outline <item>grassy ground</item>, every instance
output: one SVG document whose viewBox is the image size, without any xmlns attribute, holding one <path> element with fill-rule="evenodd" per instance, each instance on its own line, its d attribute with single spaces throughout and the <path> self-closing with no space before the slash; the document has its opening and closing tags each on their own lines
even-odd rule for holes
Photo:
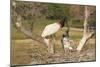
<svg viewBox="0 0 100 67">
<path fill-rule="evenodd" d="M 87 44 L 88 45 L 84 45 L 83 50 L 79 53 L 75 51 L 71 52 L 67 51 L 69 52 L 65 53 L 64 52 L 63 50 L 60 42 L 61 34 L 63 30 L 61 30 L 57 32 L 56 35 L 56 39 L 55 50 L 55 54 L 51 55 L 48 54 L 46 46 L 43 45 L 37 42 L 30 39 L 21 37 L 21 38 L 18 39 L 16 36 L 16 38 L 11 40 L 12 46 L 11 51 L 12 49 L 11 60 L 12 58 L 11 62 L 12 60 L 12 65 L 17 65 L 21 64 L 22 65 L 37 64 L 49 64 L 54 63 L 73 62 L 88 61 L 95 61 L 95 38 L 90 39 Z M 74 40 L 75 44 L 74 46 L 77 46 L 79 42 L 79 41 L 82 37 L 82 31 L 81 31 L 77 29 L 75 29 L 77 30 L 73 29 L 69 31 L 70 35 L 70 38 Z M 39 31 L 38 35 L 39 34 L 40 35 L 41 34 L 41 30 L 44 28 L 40 28 L 39 27 L 40 31 L 39 30 L 36 30 L 37 33 Z M 18 34 L 17 35 L 18 37 Z"/>
</svg>

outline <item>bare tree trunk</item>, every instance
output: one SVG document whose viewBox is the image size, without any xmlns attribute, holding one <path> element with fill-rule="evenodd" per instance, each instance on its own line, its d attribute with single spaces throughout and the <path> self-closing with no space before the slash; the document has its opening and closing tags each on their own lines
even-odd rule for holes
<svg viewBox="0 0 100 67">
<path fill-rule="evenodd" d="M 87 42 L 94 34 L 94 32 L 90 32 L 88 29 L 88 23 L 89 11 L 87 6 L 85 6 L 85 16 L 84 25 L 83 36 L 79 43 L 78 48 L 77 46 L 77 51 L 79 51 L 79 53 L 82 49 L 82 48 Z"/>
</svg>

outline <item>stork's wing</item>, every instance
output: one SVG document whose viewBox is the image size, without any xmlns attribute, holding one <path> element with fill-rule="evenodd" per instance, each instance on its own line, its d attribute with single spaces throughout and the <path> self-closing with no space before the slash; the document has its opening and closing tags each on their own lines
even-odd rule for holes
<svg viewBox="0 0 100 67">
<path fill-rule="evenodd" d="M 48 25 L 47 25 L 43 31 L 42 36 L 43 37 L 45 37 L 53 34 L 57 32 L 60 28 L 60 26 L 56 23 Z"/>
</svg>

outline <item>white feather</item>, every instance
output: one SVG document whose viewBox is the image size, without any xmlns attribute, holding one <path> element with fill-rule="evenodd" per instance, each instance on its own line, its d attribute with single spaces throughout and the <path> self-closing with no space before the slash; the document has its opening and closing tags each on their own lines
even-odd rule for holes
<svg viewBox="0 0 100 67">
<path fill-rule="evenodd" d="M 55 33 L 60 29 L 60 25 L 57 23 L 52 23 L 54 24 L 47 25 L 43 31 L 41 36 L 44 37 L 49 36 Z"/>
<path fill-rule="evenodd" d="M 73 49 L 71 46 L 71 44 L 68 38 L 66 37 L 64 37 L 63 40 L 64 48 L 66 49 L 67 48 L 71 50 Z"/>
</svg>

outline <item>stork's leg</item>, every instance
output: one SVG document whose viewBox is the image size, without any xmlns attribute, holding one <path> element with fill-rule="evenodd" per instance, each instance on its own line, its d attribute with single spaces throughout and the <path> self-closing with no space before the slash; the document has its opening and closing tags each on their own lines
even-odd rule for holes
<svg viewBox="0 0 100 67">
<path fill-rule="evenodd" d="M 54 35 L 49 36 L 51 37 L 51 40 L 49 38 L 43 37 L 45 44 L 46 42 L 47 48 L 48 53 L 53 54 L 54 54 L 54 48 L 55 40 Z M 51 43 L 49 42 L 51 41 Z"/>
<path fill-rule="evenodd" d="M 50 43 L 50 39 L 45 37 L 44 39 L 44 43 L 45 42 L 47 46 L 47 50 L 49 55 L 54 53 L 53 49 L 53 45 L 51 44 Z"/>
<path fill-rule="evenodd" d="M 44 38 L 44 42 L 46 43 L 48 54 L 50 50 L 50 42 L 49 44 L 50 39 L 46 38 Z"/>
<path fill-rule="evenodd" d="M 52 41 L 51 48 L 52 53 L 55 53 L 55 35 L 50 36 L 52 37 Z"/>
<path fill-rule="evenodd" d="M 49 46 L 49 41 L 51 40 L 47 38 L 43 38 L 45 43 L 46 43 L 47 47 Z"/>
</svg>

